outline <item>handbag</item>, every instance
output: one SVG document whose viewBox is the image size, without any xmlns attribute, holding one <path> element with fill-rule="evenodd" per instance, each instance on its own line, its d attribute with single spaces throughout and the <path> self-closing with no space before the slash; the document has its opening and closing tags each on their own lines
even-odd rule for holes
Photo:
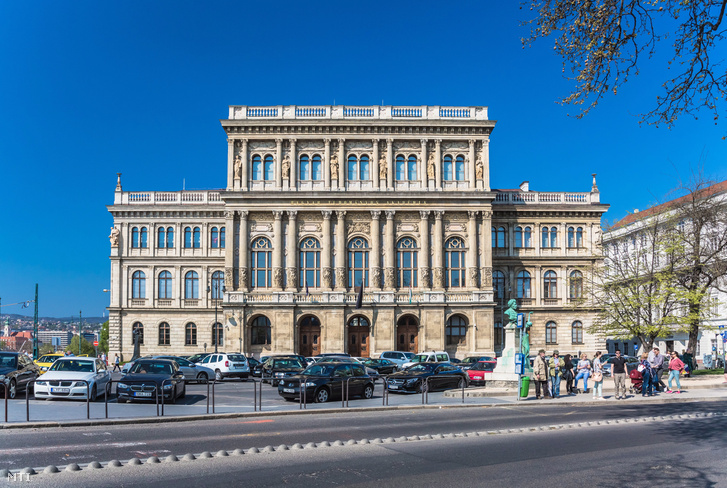
<svg viewBox="0 0 727 488">
<path fill-rule="evenodd" d="M 603 376 L 601 372 L 595 372 L 592 377 L 592 380 L 595 382 L 599 382 L 603 380 Z"/>
</svg>

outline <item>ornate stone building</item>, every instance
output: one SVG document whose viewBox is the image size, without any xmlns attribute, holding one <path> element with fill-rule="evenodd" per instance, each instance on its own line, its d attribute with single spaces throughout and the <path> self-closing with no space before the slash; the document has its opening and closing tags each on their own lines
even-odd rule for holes
<svg viewBox="0 0 727 488">
<path fill-rule="evenodd" d="M 470 353 L 493 353 L 502 347 L 503 303 L 516 297 L 524 311 L 533 313 L 532 348 L 592 351 L 599 344 L 584 331 L 593 317 L 592 311 L 577 308 L 569 302 L 582 291 L 576 268 L 600 259 L 600 220 L 608 205 L 601 204 L 594 177 L 590 193 L 532 192 L 525 181 L 517 190 L 491 190 L 489 175 L 489 142 L 496 122 L 488 119 L 486 107 L 298 106 L 253 107 L 230 106 L 229 118 L 221 121 L 228 141 L 226 190 L 167 192 L 124 192 L 118 180 L 113 204 L 108 207 L 114 218 L 111 252 L 110 350 L 131 356 L 133 327 L 143 332 L 142 354 L 162 352 L 190 354 L 213 348 L 255 355 L 290 352 L 308 355 L 343 351 L 366 357 L 387 350 L 419 351 L 444 349 L 460 357 Z"/>
</svg>

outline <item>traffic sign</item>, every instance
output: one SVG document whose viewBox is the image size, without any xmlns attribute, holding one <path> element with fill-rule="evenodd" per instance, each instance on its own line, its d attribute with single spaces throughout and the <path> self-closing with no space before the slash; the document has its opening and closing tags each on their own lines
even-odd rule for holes
<svg viewBox="0 0 727 488">
<path fill-rule="evenodd" d="M 93 343 L 93 344 L 96 348 L 99 344 L 99 343 L 96 339 Z"/>
<path fill-rule="evenodd" d="M 524 313 L 519 313 L 517 314 L 517 318 L 516 327 L 519 328 L 523 328 L 524 326 Z"/>
</svg>

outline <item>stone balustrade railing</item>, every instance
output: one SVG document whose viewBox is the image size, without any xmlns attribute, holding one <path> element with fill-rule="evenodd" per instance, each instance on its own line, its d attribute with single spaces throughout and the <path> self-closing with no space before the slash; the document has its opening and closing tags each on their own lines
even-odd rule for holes
<svg viewBox="0 0 727 488">
<path fill-rule="evenodd" d="M 494 294 L 490 291 L 477 291 L 468 292 L 416 291 L 408 292 L 380 291 L 365 292 L 362 299 L 363 306 L 370 306 L 376 304 L 418 304 L 435 303 L 439 304 L 446 303 L 478 303 L 491 302 Z M 264 293 L 235 291 L 226 293 L 226 304 L 232 305 L 251 304 L 274 304 L 285 303 L 312 304 L 331 303 L 353 305 L 357 302 L 358 293 L 338 291 L 307 293 L 287 291 Z"/>
<path fill-rule="evenodd" d="M 498 191 L 493 204 L 525 205 L 532 204 L 585 204 L 600 203 L 599 193 L 583 192 L 538 192 L 502 191 Z"/>
<path fill-rule="evenodd" d="M 413 106 L 355 106 L 339 105 L 299 106 L 295 105 L 287 106 L 229 106 L 229 120 L 266 119 L 357 119 L 377 119 L 381 120 L 404 119 L 445 120 L 488 120 L 488 107 Z"/>
<path fill-rule="evenodd" d="M 116 192 L 114 204 L 131 205 L 173 205 L 204 204 L 223 205 L 224 203 L 220 196 L 220 191 L 189 191 L 167 192 L 158 191 L 144 192 Z"/>
</svg>

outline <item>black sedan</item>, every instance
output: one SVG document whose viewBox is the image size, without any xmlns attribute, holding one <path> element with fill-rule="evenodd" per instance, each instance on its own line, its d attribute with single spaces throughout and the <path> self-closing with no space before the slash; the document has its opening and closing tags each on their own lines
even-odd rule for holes
<svg viewBox="0 0 727 488">
<path fill-rule="evenodd" d="M 367 358 L 358 358 L 360 362 L 366 366 L 366 367 L 376 371 L 380 375 L 387 375 L 398 371 L 398 365 L 392 361 L 387 359 Z"/>
<path fill-rule="evenodd" d="M 163 391 L 164 403 L 175 403 L 178 398 L 185 398 L 186 390 L 184 376 L 175 361 L 159 359 L 138 359 L 127 375 L 121 378 L 117 384 L 116 392 L 119 403 L 136 400 L 156 401 L 158 391 Z"/>
<path fill-rule="evenodd" d="M 23 354 L 15 352 L 0 352 L 0 391 L 2 394 L 1 399 L 7 394 L 8 399 L 15 399 L 19 391 L 25 391 L 28 387 L 32 392 L 33 386 L 33 382 L 40 374 L 40 368 L 30 359 Z"/>
<path fill-rule="evenodd" d="M 306 368 L 307 364 L 305 360 L 302 361 L 296 357 L 291 356 L 289 357 L 271 357 L 263 363 L 262 372 L 263 381 L 270 381 L 272 387 L 277 386 L 279 382 L 284 380 L 284 378 L 300 373 Z"/>
<path fill-rule="evenodd" d="M 428 388 L 429 391 L 459 388 L 468 386 L 468 376 L 466 372 L 448 362 L 437 362 L 435 363 L 418 363 L 403 371 L 394 373 L 388 377 L 387 382 L 388 390 L 395 392 L 422 392 L 424 388 Z"/>
<path fill-rule="evenodd" d="M 360 396 L 366 399 L 372 398 L 374 393 L 374 380 L 367 374 L 363 365 L 351 363 L 324 362 L 326 363 L 315 363 L 304 370 L 301 374 L 289 377 L 280 382 L 278 386 L 278 394 L 289 401 L 300 399 L 302 381 L 305 389 L 305 400 L 323 403 L 335 398 L 341 398 L 348 384 L 348 397 Z"/>
</svg>

